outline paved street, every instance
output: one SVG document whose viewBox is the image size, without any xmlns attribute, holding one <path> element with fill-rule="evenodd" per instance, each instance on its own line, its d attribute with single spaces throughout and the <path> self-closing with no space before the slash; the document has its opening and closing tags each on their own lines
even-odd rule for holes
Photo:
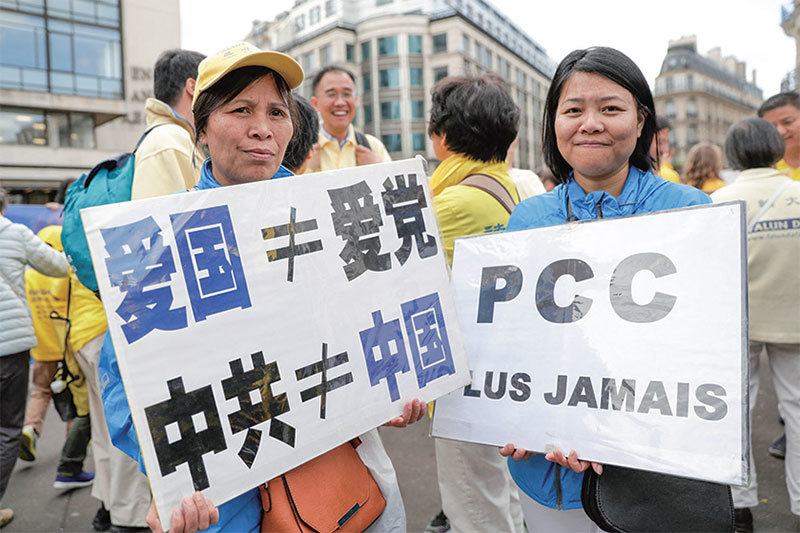
<svg viewBox="0 0 800 533">
<path fill-rule="evenodd" d="M 39 457 L 35 463 L 18 462 L 5 497 L 4 505 L 14 509 L 17 518 L 2 532 L 92 532 L 91 521 L 99 505 L 90 495 L 90 488 L 64 492 L 52 488 L 60 448 L 64 438 L 64 426 L 51 406 L 43 437 L 39 442 Z M 753 424 L 753 442 L 758 473 L 761 504 L 754 509 L 755 527 L 757 532 L 800 531 L 800 523 L 790 514 L 784 479 L 783 462 L 768 456 L 767 447 L 783 430 L 779 424 L 768 364 L 762 360 L 762 385 Z M 396 465 L 407 510 L 409 531 L 415 532 L 422 531 L 428 520 L 438 511 L 440 506 L 432 440 L 427 438 L 428 424 L 419 423 L 407 429 L 385 428 L 381 430 L 386 446 Z M 92 467 L 89 459 L 87 467 Z"/>
</svg>

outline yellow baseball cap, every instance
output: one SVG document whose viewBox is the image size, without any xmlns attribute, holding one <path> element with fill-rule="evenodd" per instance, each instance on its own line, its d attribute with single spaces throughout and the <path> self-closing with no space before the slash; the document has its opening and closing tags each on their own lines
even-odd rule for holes
<svg viewBox="0 0 800 533">
<path fill-rule="evenodd" d="M 305 76 L 301 67 L 292 57 L 282 53 L 273 51 L 263 51 L 249 43 L 241 42 L 226 48 L 204 59 L 199 65 L 192 105 L 193 108 L 199 95 L 213 85 L 228 73 L 236 69 L 247 66 L 262 66 L 272 69 L 283 77 L 291 90 L 296 89 L 302 82 Z"/>
<path fill-rule="evenodd" d="M 59 251 L 63 251 L 61 239 L 62 226 L 51 225 L 43 228 L 37 233 L 37 236 L 46 243 Z"/>
</svg>

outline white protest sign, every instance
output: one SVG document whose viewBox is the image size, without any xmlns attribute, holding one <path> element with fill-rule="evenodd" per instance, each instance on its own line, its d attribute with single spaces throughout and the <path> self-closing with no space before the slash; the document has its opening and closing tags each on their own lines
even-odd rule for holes
<svg viewBox="0 0 800 533">
<path fill-rule="evenodd" d="M 404 401 L 416 397 L 429 401 L 470 383 L 467 364 L 450 290 L 445 257 L 421 160 L 410 160 L 214 189 L 83 210 L 82 214 L 109 326 L 156 503 L 163 523 L 181 498 L 199 489 L 218 505 L 402 413 Z"/>
<path fill-rule="evenodd" d="M 594 221 L 456 240 L 452 278 L 457 308 L 473 377 L 472 385 L 437 401 L 432 430 L 433 436 L 496 445 L 513 444 L 539 453 L 558 446 L 566 455 L 574 448 L 582 459 L 732 484 L 742 484 L 748 480 L 747 352 L 746 257 L 742 203 L 736 202 L 632 217 Z"/>
</svg>

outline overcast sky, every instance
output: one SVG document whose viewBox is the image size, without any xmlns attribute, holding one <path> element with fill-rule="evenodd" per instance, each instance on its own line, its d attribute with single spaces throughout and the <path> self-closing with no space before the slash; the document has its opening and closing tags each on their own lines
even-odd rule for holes
<svg viewBox="0 0 800 533">
<path fill-rule="evenodd" d="M 780 28 L 780 5 L 792 5 L 786 0 L 673 0 L 663 1 L 619 0 L 488 0 L 544 47 L 551 58 L 558 62 L 571 50 L 597 45 L 612 46 L 629 55 L 640 67 L 652 86 L 667 50 L 669 40 L 692 34 L 697 35 L 698 51 L 704 53 L 717 46 L 721 48 L 723 56 L 732 55 L 747 62 L 748 80 L 753 69 L 757 69 L 757 85 L 763 90 L 765 99 L 778 91 L 782 77 L 795 66 L 795 43 Z M 272 20 L 276 14 L 291 7 L 295 0 L 180 0 L 182 46 L 209 54 L 245 37 L 254 19 Z"/>
</svg>

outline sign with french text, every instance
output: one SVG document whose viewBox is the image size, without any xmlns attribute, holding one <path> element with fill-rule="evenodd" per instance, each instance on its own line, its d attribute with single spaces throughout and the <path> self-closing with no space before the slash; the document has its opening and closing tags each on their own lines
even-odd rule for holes
<svg viewBox="0 0 800 533">
<path fill-rule="evenodd" d="M 747 293 L 747 277 L 743 203 L 733 202 L 623 218 L 601 220 L 456 240 L 452 278 L 456 303 L 472 374 L 472 384 L 437 401 L 432 430 L 433 436 L 501 446 L 508 443 L 540 453 L 559 447 L 565 455 L 574 449 L 582 459 L 737 485 L 749 480 Z"/>
<path fill-rule="evenodd" d="M 218 505 L 401 414 L 405 401 L 416 397 L 428 402 L 469 383 L 469 372 L 449 286 L 446 262 L 421 159 L 403 161 L 213 189 L 87 209 L 82 214 L 111 334 L 159 515 L 164 523 L 183 497 L 199 489 Z"/>
</svg>

